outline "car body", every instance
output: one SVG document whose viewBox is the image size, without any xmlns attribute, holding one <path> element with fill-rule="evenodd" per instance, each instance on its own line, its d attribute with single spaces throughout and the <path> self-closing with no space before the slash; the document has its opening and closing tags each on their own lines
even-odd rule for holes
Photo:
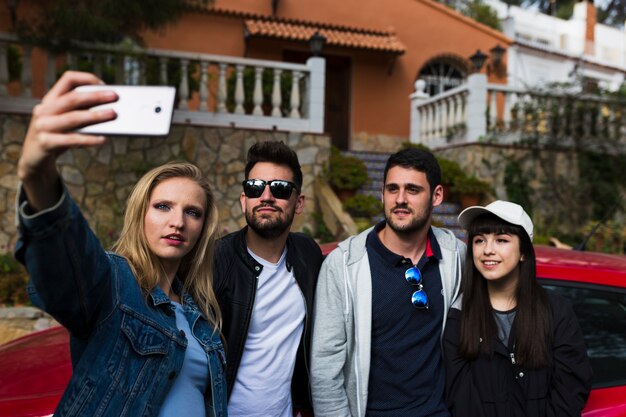
<svg viewBox="0 0 626 417">
<path fill-rule="evenodd" d="M 593 388 L 582 417 L 626 417 L 626 256 L 574 251 L 536 245 L 537 265 L 537 274 L 543 285 L 570 298 L 583 329 L 594 371 Z M 71 375 L 71 370 L 68 335 L 63 327 L 56 327 L 23 337 L 0 347 L 0 416 L 24 417 L 47 416 L 52 414 Z M 325 256 L 336 247 L 336 243 L 320 245 Z"/>
</svg>

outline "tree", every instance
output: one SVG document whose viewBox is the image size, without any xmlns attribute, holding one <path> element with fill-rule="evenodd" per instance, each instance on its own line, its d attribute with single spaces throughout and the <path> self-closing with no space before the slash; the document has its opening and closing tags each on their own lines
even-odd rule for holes
<svg viewBox="0 0 626 417">
<path fill-rule="evenodd" d="M 442 3 L 468 17 L 478 22 L 497 30 L 501 31 L 501 26 L 496 11 L 487 5 L 481 0 L 438 0 Z M 517 0 L 508 0 L 512 2 Z"/>
<path fill-rule="evenodd" d="M 466 0 L 461 11 L 465 15 L 477 21 L 478 22 L 497 30 L 501 31 L 501 27 L 499 19 L 495 10 L 483 3 L 483 0 Z"/>
<path fill-rule="evenodd" d="M 140 1 L 126 0 L 31 0 L 28 4 L 33 6 L 24 16 L 15 16 L 15 32 L 24 40 L 56 52 L 63 52 L 71 49 L 77 42 L 104 43 L 115 44 L 128 37 L 138 44 L 143 44 L 142 32 L 146 30 L 156 30 L 175 21 L 187 10 L 195 6 L 208 5 L 213 0 L 196 0 L 192 3 L 187 0 L 144 0 Z"/>
<path fill-rule="evenodd" d="M 507 4 L 527 8 L 533 7 L 544 13 L 567 20 L 572 16 L 575 5 L 579 0 L 501 0 Z M 626 19 L 626 0 L 596 0 L 597 18 L 598 22 L 609 26 L 622 27 Z M 482 0 L 439 0 L 440 2 L 449 6 L 485 25 L 498 29 L 499 26 L 493 26 L 493 17 L 490 15 L 488 5 L 482 4 Z"/>
</svg>

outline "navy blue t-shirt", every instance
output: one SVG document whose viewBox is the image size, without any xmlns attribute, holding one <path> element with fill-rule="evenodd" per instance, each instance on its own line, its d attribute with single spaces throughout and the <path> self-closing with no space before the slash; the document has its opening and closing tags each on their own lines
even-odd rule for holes
<svg viewBox="0 0 626 417">
<path fill-rule="evenodd" d="M 411 297 L 417 287 L 408 283 L 404 276 L 405 270 L 412 266 L 412 261 L 388 250 L 381 242 L 377 234 L 386 224 L 381 221 L 367 237 L 366 246 L 370 264 L 372 280 L 372 315 L 371 360 L 368 390 L 367 416 L 375 417 L 414 416 L 449 416 L 444 400 L 444 374 L 440 342 L 444 305 L 439 265 L 441 258 L 441 250 L 431 230 L 428 236 L 427 249 L 417 265 L 423 276 L 422 282 L 429 301 L 429 309 L 416 309 L 411 302 Z"/>
</svg>

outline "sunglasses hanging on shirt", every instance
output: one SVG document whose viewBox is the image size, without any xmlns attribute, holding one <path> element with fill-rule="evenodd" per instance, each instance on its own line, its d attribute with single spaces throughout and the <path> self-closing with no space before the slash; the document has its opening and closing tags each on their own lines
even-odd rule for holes
<svg viewBox="0 0 626 417">
<path fill-rule="evenodd" d="M 417 290 L 412 294 L 411 298 L 411 302 L 413 306 L 419 309 L 428 309 L 429 305 L 428 297 L 426 293 L 423 289 L 422 276 L 421 272 L 416 266 L 412 266 L 405 271 L 405 279 L 409 284 L 417 286 Z"/>
</svg>

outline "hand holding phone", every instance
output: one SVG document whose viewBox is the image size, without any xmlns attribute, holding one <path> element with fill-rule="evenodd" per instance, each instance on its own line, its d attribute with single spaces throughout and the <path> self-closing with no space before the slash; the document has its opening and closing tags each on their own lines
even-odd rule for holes
<svg viewBox="0 0 626 417">
<path fill-rule="evenodd" d="M 113 91 L 119 96 L 118 101 L 94 107 L 90 110 L 112 109 L 117 113 L 117 119 L 84 127 L 77 132 L 99 135 L 166 136 L 169 132 L 174 108 L 176 88 L 168 86 L 136 86 L 114 85 L 86 85 L 77 87 L 75 91 L 83 92 L 100 90 Z"/>
</svg>

